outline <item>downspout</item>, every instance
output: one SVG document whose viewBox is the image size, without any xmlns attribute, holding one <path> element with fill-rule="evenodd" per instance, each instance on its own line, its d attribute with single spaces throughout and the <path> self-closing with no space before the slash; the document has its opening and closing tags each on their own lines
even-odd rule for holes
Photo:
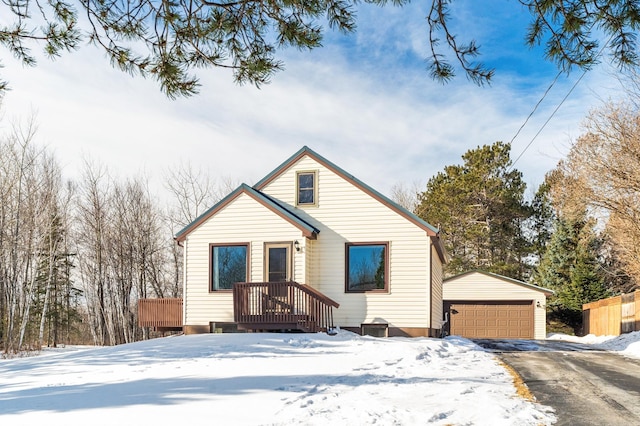
<svg viewBox="0 0 640 426">
<path fill-rule="evenodd" d="M 178 243 L 179 246 L 183 247 L 183 293 L 182 297 L 183 303 L 182 318 L 183 330 L 183 334 L 186 334 L 186 321 L 187 303 L 187 299 L 186 294 L 187 296 L 186 288 L 187 280 L 186 282 L 187 276 L 187 240 L 185 239 L 182 245 L 179 240 Z"/>
<path fill-rule="evenodd" d="M 429 337 L 431 337 L 431 330 L 433 330 L 433 256 L 432 239 L 433 238 L 429 237 L 429 242 L 428 246 L 429 252 L 429 287 L 430 291 L 429 304 Z"/>
</svg>

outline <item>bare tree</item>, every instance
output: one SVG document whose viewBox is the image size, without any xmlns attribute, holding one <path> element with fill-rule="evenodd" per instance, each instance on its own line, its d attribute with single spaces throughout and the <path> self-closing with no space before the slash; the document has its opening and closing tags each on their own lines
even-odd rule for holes
<svg viewBox="0 0 640 426">
<path fill-rule="evenodd" d="M 77 238 L 81 279 L 85 293 L 94 338 L 98 344 L 115 344 L 132 342 L 147 337 L 147 331 L 137 327 L 137 302 L 140 298 L 176 296 L 177 288 L 175 264 L 172 260 L 171 234 L 165 225 L 162 209 L 150 193 L 147 180 L 140 177 L 117 180 L 108 175 L 106 168 L 87 162 L 77 209 Z"/>
<path fill-rule="evenodd" d="M 103 165 L 86 160 L 80 183 L 64 182 L 61 167 L 53 155 L 33 142 L 36 127 L 33 120 L 22 126 L 16 126 L 10 135 L 0 138 L 0 344 L 5 352 L 13 352 L 32 345 L 54 345 L 69 340 L 73 330 L 83 321 L 95 344 L 108 345 L 130 342 L 148 337 L 148 331 L 137 327 L 137 302 L 142 297 L 180 297 L 181 253 L 172 238 L 177 226 L 185 226 L 232 189 L 235 183 L 230 179 L 213 180 L 205 173 L 187 166 L 174 170 L 167 184 L 176 200 L 173 210 L 167 211 L 151 194 L 147 179 L 140 177 L 113 179 Z"/>
<path fill-rule="evenodd" d="M 172 235 L 193 221 L 225 196 L 233 191 L 240 183 L 231 177 L 224 177 L 217 180 L 211 177 L 208 171 L 201 168 L 196 169 L 189 163 L 182 163 L 174 168 L 168 168 L 164 176 L 165 185 L 173 201 L 165 211 L 164 219 L 167 232 Z M 182 250 L 172 240 L 168 241 L 168 247 L 170 251 L 170 258 L 172 263 L 173 279 L 175 285 L 170 294 L 174 297 L 181 295 L 182 267 Z"/>
<path fill-rule="evenodd" d="M 77 225 L 75 230 L 80 278 L 87 301 L 88 316 L 95 344 L 115 344 L 114 339 L 109 339 L 106 297 L 107 282 L 106 251 L 106 243 L 107 221 L 110 215 L 107 202 L 107 195 L 109 183 L 106 170 L 103 166 L 94 164 L 85 159 L 85 167 L 79 189 L 79 197 L 77 205 Z"/>
<path fill-rule="evenodd" d="M 33 289 L 35 277 L 33 269 L 36 242 L 33 240 L 36 236 L 34 227 L 38 210 L 36 206 L 35 175 L 34 171 L 39 153 L 31 144 L 36 129 L 33 120 L 29 120 L 24 127 L 16 125 L 5 144 L 4 157 L 8 160 L 3 164 L 6 173 L 2 173 L 6 180 L 4 198 L 1 202 L 8 211 L 2 229 L 6 236 L 1 239 L 7 243 L 3 247 L 4 257 L 3 264 L 7 265 L 3 278 L 4 299 L 7 310 L 3 336 L 5 352 L 12 352 L 19 348 L 21 341 L 16 342 L 16 337 L 24 335 L 24 325 L 19 326 L 21 333 L 16 333 L 16 326 L 20 322 L 25 325 L 28 320 L 31 298 L 29 297 Z"/>
<path fill-rule="evenodd" d="M 560 163 L 556 173 L 553 193 L 555 202 L 564 215 L 571 217 L 575 213 L 585 210 L 600 220 L 600 227 L 606 231 L 615 243 L 616 251 L 622 262 L 627 273 L 631 276 L 640 276 L 640 199 L 640 116 L 632 102 L 608 103 L 590 114 L 585 125 L 585 133 L 574 143 L 566 160 Z"/>
<path fill-rule="evenodd" d="M 414 213 L 419 203 L 419 195 L 422 191 L 423 185 L 416 181 L 415 181 L 409 186 L 402 182 L 398 182 L 391 187 L 391 199 L 402 207 Z"/>
<path fill-rule="evenodd" d="M 57 314 L 59 303 L 51 304 L 54 297 L 58 300 L 64 298 L 69 286 L 59 287 L 58 264 L 62 261 L 60 237 L 66 234 L 68 223 L 60 219 L 66 208 L 62 200 L 63 188 L 60 166 L 54 157 L 44 148 L 37 147 L 33 141 L 36 131 L 35 119 L 31 118 L 25 122 L 13 126 L 11 133 L 0 139 L 0 338 L 4 352 L 18 351 L 26 345 L 42 344 L 44 337 L 44 323 L 53 307 Z"/>
<path fill-rule="evenodd" d="M 168 216 L 173 221 L 175 226 L 183 227 L 190 223 L 223 197 L 234 189 L 234 181 L 229 178 L 221 179 L 219 183 L 205 170 L 201 168 L 196 169 L 189 163 L 182 163 L 176 167 L 167 169 L 164 176 L 165 187 L 173 198 L 174 202 Z"/>
</svg>

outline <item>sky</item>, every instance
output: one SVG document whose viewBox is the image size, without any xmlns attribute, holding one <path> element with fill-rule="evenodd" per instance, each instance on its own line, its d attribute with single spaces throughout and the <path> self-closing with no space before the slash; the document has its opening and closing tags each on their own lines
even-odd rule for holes
<svg viewBox="0 0 640 426">
<path fill-rule="evenodd" d="M 545 62 L 540 49 L 528 50 L 523 41 L 528 17 L 519 2 L 507 0 L 484 1 L 458 0 L 451 5 L 452 27 L 462 40 L 476 39 L 481 47 L 483 63 L 497 70 L 491 86 L 478 87 L 461 75 L 446 85 L 431 80 L 426 69 L 427 46 L 426 2 L 414 2 L 403 7 L 359 5 L 357 33 L 346 35 L 328 30 L 321 47 L 310 52 L 287 48 L 278 54 L 287 69 L 274 75 L 270 84 L 260 87 L 236 85 L 228 70 L 197 70 L 202 86 L 197 96 L 175 100 L 167 99 L 153 80 L 134 77 L 111 68 L 105 55 L 90 45 L 53 61 L 42 57 L 35 68 L 24 68 L 4 50 L 0 77 L 9 81 L 11 89 L 2 100 L 1 132 L 33 115 L 38 125 L 37 142 L 50 148 L 62 164 L 67 178 L 78 179 L 85 159 L 104 164 L 115 177 L 148 176 L 153 188 L 160 190 L 166 170 L 184 163 L 206 170 L 212 177 L 254 184 L 303 146 L 306 145 L 386 195 L 396 183 L 423 188 L 428 179 L 448 165 L 462 163 L 461 156 L 470 149 L 497 141 L 511 141 L 557 75 L 555 65 Z M 532 191 L 566 153 L 573 139 L 580 135 L 581 124 L 588 111 L 619 92 L 619 83 L 605 62 L 581 78 L 581 71 L 561 76 L 512 144 L 512 159 L 522 155 L 515 165 Z M 533 139 L 579 78 L 579 83 L 539 135 Z"/>
</svg>

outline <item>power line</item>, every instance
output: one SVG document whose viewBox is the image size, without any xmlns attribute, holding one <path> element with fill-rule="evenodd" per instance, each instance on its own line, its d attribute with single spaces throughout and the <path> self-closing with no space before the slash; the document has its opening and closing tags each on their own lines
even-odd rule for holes
<svg viewBox="0 0 640 426">
<path fill-rule="evenodd" d="M 549 122 L 586 74 L 587 70 L 585 69 L 580 77 L 576 81 L 571 88 L 548 118 L 514 161 L 509 169 L 510 172 L 521 157 L 522 157 Z M 554 79 L 543 95 L 514 136 L 510 141 L 510 145 L 519 134 L 551 89 L 555 84 L 562 73 L 560 70 Z M 613 37 L 611 37 L 602 47 L 596 56 L 596 58 L 600 57 L 605 49 L 611 41 Z"/>
<path fill-rule="evenodd" d="M 515 159 L 511 165 L 510 170 L 514 167 L 517 162 L 524 154 L 536 139 L 553 117 L 566 100 L 577 86 L 584 76 L 586 75 L 587 71 L 585 70 L 582 74 L 576 81 L 551 114 L 531 140 L 525 147 L 518 157 Z M 531 115 L 531 113 L 525 122 L 518 131 L 518 134 L 522 128 Z M 511 141 L 511 142 L 515 139 L 515 135 Z M 545 96 L 548 91 L 549 89 L 545 92 Z M 556 76 L 557 81 L 558 76 Z M 536 107 L 539 105 L 540 101 Z M 544 99 L 544 97 L 540 100 Z"/>
<path fill-rule="evenodd" d="M 543 95 L 534 107 L 530 114 L 527 117 L 516 133 L 512 138 L 509 143 L 510 145 L 514 141 L 528 122 L 539 106 L 545 98 L 555 84 L 562 73 L 562 71 L 559 71 L 552 82 L 546 90 Z"/>
</svg>

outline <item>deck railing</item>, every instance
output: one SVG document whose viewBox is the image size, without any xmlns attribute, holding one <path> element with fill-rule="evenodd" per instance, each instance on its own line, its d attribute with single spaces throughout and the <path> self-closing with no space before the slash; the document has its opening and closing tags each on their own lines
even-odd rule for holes
<svg viewBox="0 0 640 426">
<path fill-rule="evenodd" d="M 234 311 L 234 320 L 240 328 L 251 330 L 278 330 L 291 329 L 309 332 L 325 331 L 329 333 L 334 327 L 332 309 L 340 307 L 338 303 L 308 285 L 291 282 L 254 282 L 250 283 L 235 283 L 233 289 Z"/>
<path fill-rule="evenodd" d="M 183 299 L 179 298 L 160 298 L 158 299 L 140 299 L 138 302 L 138 325 L 141 327 L 151 327 L 157 330 L 170 330 L 183 328 Z"/>
</svg>

